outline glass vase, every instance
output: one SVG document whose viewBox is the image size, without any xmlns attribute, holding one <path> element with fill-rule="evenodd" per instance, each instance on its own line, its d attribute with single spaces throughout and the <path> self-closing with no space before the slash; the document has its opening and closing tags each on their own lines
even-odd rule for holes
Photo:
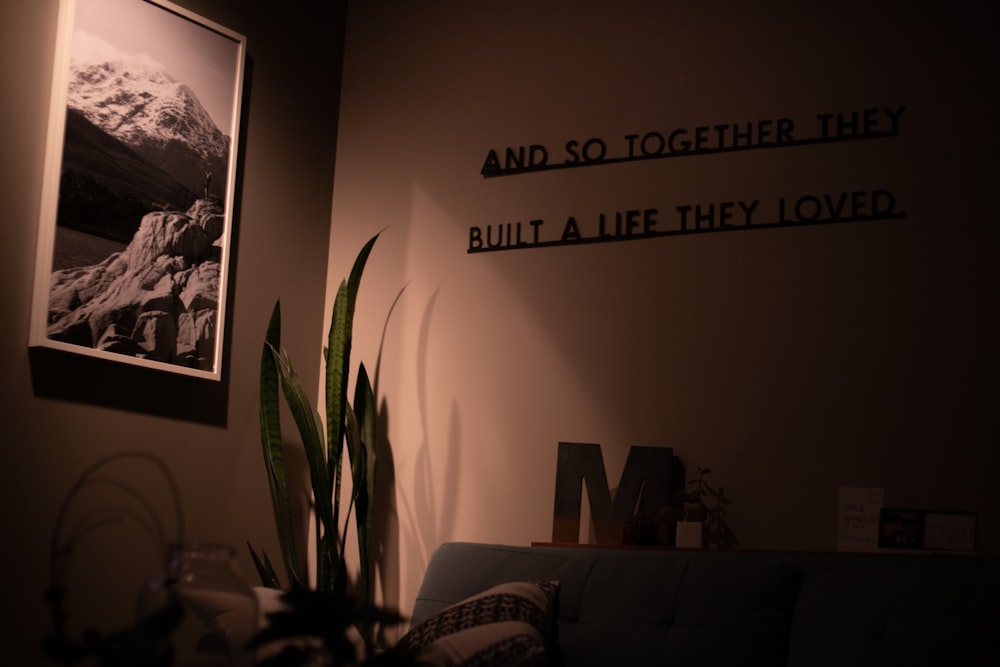
<svg viewBox="0 0 1000 667">
<path fill-rule="evenodd" d="M 168 548 L 165 579 L 148 582 L 140 597 L 137 614 L 143 616 L 175 599 L 181 603 L 184 612 L 180 624 L 173 632 L 170 639 L 174 654 L 173 664 L 179 667 L 245 667 L 253 664 L 252 655 L 246 646 L 257 630 L 257 602 L 252 590 L 239 574 L 234 549 L 228 545 L 213 543 L 179 543 Z"/>
</svg>

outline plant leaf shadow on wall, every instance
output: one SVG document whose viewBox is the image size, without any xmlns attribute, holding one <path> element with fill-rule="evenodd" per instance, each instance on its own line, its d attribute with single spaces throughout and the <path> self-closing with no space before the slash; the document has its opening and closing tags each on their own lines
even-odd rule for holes
<svg viewBox="0 0 1000 667">
<path fill-rule="evenodd" d="M 433 292 L 424 310 L 417 343 L 417 397 L 421 427 L 420 440 L 415 449 L 413 492 L 412 498 L 399 494 L 405 521 L 401 531 L 406 544 L 406 553 L 411 554 L 406 563 L 408 570 L 406 580 L 419 581 L 432 552 L 438 544 L 454 535 L 458 492 L 458 476 L 461 457 L 460 438 L 461 428 L 457 402 L 452 400 L 446 446 L 443 454 L 446 465 L 443 479 L 435 479 L 432 453 L 435 449 L 428 428 L 428 395 L 430 384 L 428 364 L 431 327 L 440 287 Z"/>
</svg>

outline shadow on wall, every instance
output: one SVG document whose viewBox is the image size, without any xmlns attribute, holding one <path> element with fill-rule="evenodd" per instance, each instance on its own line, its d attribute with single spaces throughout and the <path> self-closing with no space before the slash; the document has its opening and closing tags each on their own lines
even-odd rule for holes
<svg viewBox="0 0 1000 667">
<path fill-rule="evenodd" d="M 392 445 L 388 438 L 390 419 L 390 413 L 387 401 L 383 398 L 377 411 L 377 472 L 374 504 L 376 508 L 372 533 L 372 553 L 376 582 L 381 592 L 381 605 L 386 608 L 396 610 L 402 609 L 401 589 L 400 526 L 397 496 L 395 459 Z M 396 295 L 383 324 L 373 383 L 373 391 L 376 396 L 380 395 L 379 389 L 383 354 L 388 327 L 393 313 L 405 290 L 405 286 Z M 398 639 L 399 627 L 380 625 L 378 641 L 382 645 L 391 645 Z M 422 534 L 422 529 L 408 530 L 407 543 L 408 553 L 413 553 L 415 536 Z M 404 508 L 409 526 L 418 526 L 417 517 L 404 499 Z M 421 452 L 426 456 L 426 433 L 422 440 Z M 427 558 L 426 553 L 424 558 L 416 564 L 421 570 Z M 421 335 L 420 343 L 425 344 L 426 335 Z M 426 369 L 421 368 L 421 378 Z M 421 399 L 422 408 L 426 403 Z"/>
<path fill-rule="evenodd" d="M 419 582 L 431 554 L 440 542 L 454 534 L 455 512 L 458 496 L 458 475 L 461 452 L 459 444 L 460 422 L 456 401 L 452 401 L 448 440 L 445 450 L 446 466 L 443 478 L 437 481 L 434 477 L 435 466 L 430 453 L 440 448 L 430 446 L 427 424 L 429 379 L 427 363 L 430 332 L 435 306 L 440 290 L 436 289 L 430 297 L 421 322 L 417 348 L 417 399 L 420 416 L 420 439 L 416 449 L 412 497 L 408 497 L 403 493 L 399 494 L 403 519 L 401 534 L 402 545 L 409 556 L 405 565 L 407 571 L 403 579 L 412 582 Z"/>
<path fill-rule="evenodd" d="M 389 422 L 389 411 L 387 403 L 383 400 L 378 410 L 378 423 L 377 430 L 379 437 L 376 446 L 378 469 L 376 481 L 374 503 L 376 510 L 373 521 L 372 538 L 372 555 L 375 573 L 376 591 L 381 590 L 381 606 L 395 610 L 400 610 L 400 583 L 399 532 L 398 509 L 396 505 L 396 492 L 395 463 L 391 445 L 387 437 Z M 378 643 L 386 646 L 386 633 L 393 630 L 382 625 L 379 629 Z"/>
<path fill-rule="evenodd" d="M 228 366 L 224 366 L 221 381 L 215 382 L 183 375 L 123 364 L 47 348 L 29 348 L 29 360 L 35 396 L 113 408 L 217 426 L 226 426 L 229 385 Z"/>
</svg>

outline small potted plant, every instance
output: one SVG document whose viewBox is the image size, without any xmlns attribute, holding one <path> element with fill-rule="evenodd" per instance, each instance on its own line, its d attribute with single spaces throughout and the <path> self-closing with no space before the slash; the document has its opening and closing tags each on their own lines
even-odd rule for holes
<svg viewBox="0 0 1000 667">
<path fill-rule="evenodd" d="M 687 482 L 690 489 L 684 496 L 684 522 L 699 522 L 702 526 L 701 542 L 704 546 L 722 548 L 733 548 L 739 544 L 726 519 L 726 506 L 733 502 L 726 496 L 724 487 L 714 487 L 706 478 L 711 472 L 711 468 L 696 466 L 697 476 Z"/>
</svg>

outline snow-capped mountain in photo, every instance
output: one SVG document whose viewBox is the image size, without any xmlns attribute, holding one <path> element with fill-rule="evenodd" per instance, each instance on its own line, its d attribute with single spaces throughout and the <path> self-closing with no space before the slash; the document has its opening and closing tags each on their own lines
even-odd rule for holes
<svg viewBox="0 0 1000 667">
<path fill-rule="evenodd" d="M 225 181 L 230 139 L 217 126 L 189 86 L 175 80 L 166 72 L 151 66 L 149 61 L 137 56 L 130 60 L 122 58 L 96 63 L 74 62 L 71 66 L 66 105 L 80 114 L 93 125 L 122 142 L 151 164 L 165 171 L 194 193 L 202 194 L 207 173 L 212 173 L 217 184 Z"/>
</svg>

